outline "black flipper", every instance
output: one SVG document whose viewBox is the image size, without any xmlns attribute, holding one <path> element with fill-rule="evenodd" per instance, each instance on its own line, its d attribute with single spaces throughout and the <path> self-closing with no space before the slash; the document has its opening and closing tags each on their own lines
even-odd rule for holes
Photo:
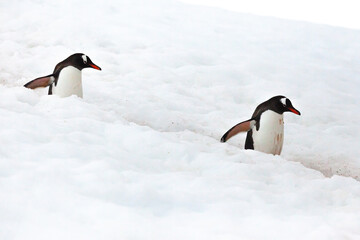
<svg viewBox="0 0 360 240">
<path fill-rule="evenodd" d="M 55 79 L 53 74 L 46 76 L 37 78 L 25 84 L 24 87 L 28 88 L 33 89 L 41 87 L 47 87 L 53 83 Z"/>
<path fill-rule="evenodd" d="M 221 142 L 225 142 L 232 137 L 237 134 L 241 132 L 246 132 L 250 130 L 256 123 L 257 122 L 253 119 L 248 119 L 250 120 L 244 121 L 236 125 L 230 129 L 222 136 L 221 141 Z"/>
</svg>

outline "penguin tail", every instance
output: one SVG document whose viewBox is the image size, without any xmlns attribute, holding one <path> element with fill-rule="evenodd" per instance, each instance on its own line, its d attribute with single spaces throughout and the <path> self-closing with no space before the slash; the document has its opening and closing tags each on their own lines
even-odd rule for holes
<svg viewBox="0 0 360 240">
<path fill-rule="evenodd" d="M 28 88 L 33 89 L 41 87 L 46 87 L 50 85 L 54 82 L 55 78 L 54 78 L 53 74 L 46 76 L 37 78 L 25 84 L 24 87 Z"/>
<path fill-rule="evenodd" d="M 250 130 L 256 123 L 257 122 L 253 119 L 248 119 L 250 120 L 244 121 L 234 126 L 225 133 L 222 137 L 220 141 L 223 142 L 225 142 L 232 137 L 241 132 L 246 132 Z"/>
</svg>

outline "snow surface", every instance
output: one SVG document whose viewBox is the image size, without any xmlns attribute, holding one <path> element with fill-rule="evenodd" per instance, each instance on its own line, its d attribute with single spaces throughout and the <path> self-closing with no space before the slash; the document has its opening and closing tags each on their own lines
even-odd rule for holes
<svg viewBox="0 0 360 240">
<path fill-rule="evenodd" d="M 244 13 L 250 13 L 265 16 L 270 16 L 287 19 L 306 21 L 323 24 L 328 24 L 334 26 L 338 26 L 350 28 L 360 29 L 360 18 L 358 10 L 359 3 L 358 0 L 277 0 L 229 0 L 180 0 L 183 2 L 221 8 Z"/>
<path fill-rule="evenodd" d="M 193 6 L 170 0 L 73 1 L 16 0 L 0 2 L 0 239 L 237 239 L 360 239 L 360 180 L 359 137 L 360 31 L 237 13 L 203 6 Z M 220 143 L 219 139 L 232 125 L 249 118 L 258 104 L 277 94 L 286 95 L 303 115 L 285 114 L 285 137 L 282 156 L 277 156 L 243 150 L 245 134 L 240 134 L 227 143 Z M 76 97 L 60 98 L 21 87 L 28 81 L 51 73 L 56 64 L 75 52 L 87 54 L 103 71 L 84 69 L 83 74 L 84 99 Z"/>
</svg>

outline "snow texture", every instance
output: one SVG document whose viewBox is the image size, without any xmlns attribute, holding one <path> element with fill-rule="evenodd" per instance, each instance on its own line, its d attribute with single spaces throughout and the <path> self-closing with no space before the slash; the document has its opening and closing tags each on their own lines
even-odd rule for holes
<svg viewBox="0 0 360 240">
<path fill-rule="evenodd" d="M 74 1 L 15 0 L 0 2 L 0 239 L 54 239 L 208 239 L 360 239 L 360 149 L 359 145 L 360 123 L 360 31 L 342 28 L 256 16 L 201 6 L 193 6 L 169 0 Z M 226 143 L 220 143 L 220 138 L 230 127 L 249 118 L 258 104 L 280 93 L 289 98 L 302 115 L 285 114 L 285 136 L 282 156 L 276 156 L 243 149 L 245 134 L 240 134 Z M 21 87 L 28 81 L 51 73 L 56 64 L 77 51 L 86 54 L 104 70 L 83 69 L 84 99 L 73 96 L 66 98 L 46 95 L 46 90 L 36 91 Z"/>
</svg>

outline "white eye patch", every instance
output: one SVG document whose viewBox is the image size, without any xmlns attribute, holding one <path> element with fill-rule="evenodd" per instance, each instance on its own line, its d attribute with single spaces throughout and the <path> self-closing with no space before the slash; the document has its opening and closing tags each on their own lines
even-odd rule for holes
<svg viewBox="0 0 360 240">
<path fill-rule="evenodd" d="M 283 105 L 286 106 L 286 102 L 287 98 L 281 98 L 280 100 Z"/>
<path fill-rule="evenodd" d="M 82 57 L 84 64 L 87 64 L 87 56 L 86 55 L 82 55 Z"/>
</svg>

